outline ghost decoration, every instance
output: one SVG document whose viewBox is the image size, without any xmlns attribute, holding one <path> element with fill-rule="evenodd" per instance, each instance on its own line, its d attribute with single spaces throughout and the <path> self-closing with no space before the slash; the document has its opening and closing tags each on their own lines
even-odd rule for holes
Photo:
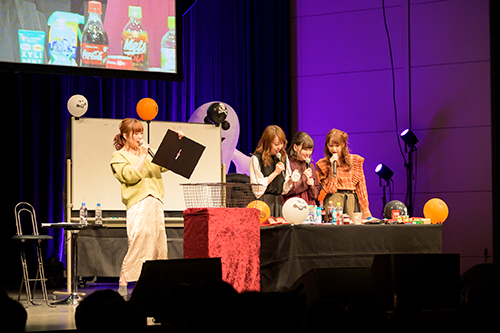
<svg viewBox="0 0 500 333">
<path fill-rule="evenodd" d="M 74 95 L 68 100 L 67 105 L 67 107 L 70 114 L 77 118 L 81 117 L 82 116 L 87 112 L 88 106 L 88 102 L 86 98 L 82 95 Z"/>
<path fill-rule="evenodd" d="M 197 123 L 204 123 L 210 106 L 216 103 L 220 104 L 218 109 L 227 110 L 227 116 L 224 111 L 225 118 L 221 123 L 228 122 L 227 130 L 223 128 L 221 132 L 222 140 L 221 145 L 222 161 L 225 165 L 227 174 L 231 161 L 235 164 L 237 174 L 238 173 L 249 175 L 249 169 L 250 157 L 237 150 L 236 147 L 240 132 L 240 127 L 238 117 L 236 113 L 232 107 L 226 103 L 218 101 L 213 101 L 204 104 L 197 108 L 191 116 L 188 122 Z M 220 106 L 221 103 L 225 108 Z"/>
</svg>

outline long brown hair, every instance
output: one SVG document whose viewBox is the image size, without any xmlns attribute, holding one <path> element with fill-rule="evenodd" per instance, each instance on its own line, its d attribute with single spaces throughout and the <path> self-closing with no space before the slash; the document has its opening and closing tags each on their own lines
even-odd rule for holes
<svg viewBox="0 0 500 333">
<path fill-rule="evenodd" d="M 296 158 L 297 154 L 297 153 L 294 149 L 293 145 L 301 146 L 302 149 L 314 149 L 314 142 L 310 135 L 305 132 L 302 131 L 298 131 L 291 141 L 290 145 L 287 151 L 288 154 L 290 158 Z"/>
<path fill-rule="evenodd" d="M 326 158 L 330 159 L 332 156 L 328 148 L 328 144 L 332 139 L 334 143 L 343 145 L 343 147 L 339 158 L 341 162 L 346 168 L 347 170 L 351 170 L 351 161 L 350 154 L 348 146 L 348 134 L 340 130 L 336 129 L 333 129 L 328 132 L 325 141 L 324 153 Z"/>
<path fill-rule="evenodd" d="M 122 120 L 119 127 L 120 133 L 116 134 L 113 140 L 113 144 L 116 150 L 120 150 L 124 147 L 126 140 L 123 135 L 125 132 L 127 135 L 143 132 L 143 126 L 137 119 L 131 118 L 127 118 Z"/>
<path fill-rule="evenodd" d="M 256 149 L 254 153 L 261 153 L 264 166 L 268 166 L 272 164 L 273 159 L 270 153 L 271 145 L 275 138 L 277 136 L 283 144 L 283 146 L 280 151 L 281 155 L 281 161 L 286 161 L 286 148 L 287 142 L 285 134 L 283 130 L 279 126 L 275 125 L 270 125 L 265 128 L 259 141 Z"/>
</svg>

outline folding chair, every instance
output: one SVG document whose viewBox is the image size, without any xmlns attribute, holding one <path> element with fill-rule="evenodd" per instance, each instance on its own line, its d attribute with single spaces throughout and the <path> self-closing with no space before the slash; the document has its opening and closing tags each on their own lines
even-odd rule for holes
<svg viewBox="0 0 500 333">
<path fill-rule="evenodd" d="M 52 239 L 52 236 L 39 234 L 35 211 L 32 205 L 26 202 L 20 202 L 15 207 L 15 214 L 17 233 L 12 239 L 20 241 L 20 252 L 22 267 L 22 271 L 23 275 L 18 296 L 18 302 L 20 299 L 23 287 L 24 286 L 26 290 L 27 303 L 26 308 L 31 304 L 36 305 L 42 305 L 38 303 L 35 303 L 33 297 L 36 290 L 36 284 L 40 280 L 43 299 L 48 306 L 53 306 L 49 303 L 46 285 L 46 281 L 43 264 L 43 260 L 41 246 L 41 241 Z M 26 258 L 25 247 L 27 241 L 33 242 L 35 246 L 38 265 L 36 276 L 34 279 L 29 277 L 28 267 Z M 27 213 L 31 222 L 31 233 L 23 233 L 23 225 L 27 231 L 28 229 L 27 225 L 22 222 L 21 215 L 25 216 Z M 30 286 L 30 282 L 35 282 L 32 290 Z"/>
</svg>

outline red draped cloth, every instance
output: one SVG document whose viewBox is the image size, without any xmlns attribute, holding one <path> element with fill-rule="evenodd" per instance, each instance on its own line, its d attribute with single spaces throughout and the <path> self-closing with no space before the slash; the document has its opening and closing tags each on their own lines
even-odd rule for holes
<svg viewBox="0 0 500 333">
<path fill-rule="evenodd" d="M 217 257 L 221 258 L 223 280 L 231 284 L 238 292 L 249 291 L 260 291 L 260 229 L 259 210 L 254 208 L 189 208 L 184 211 L 184 240 L 183 244 L 184 258 L 204 258 Z"/>
</svg>

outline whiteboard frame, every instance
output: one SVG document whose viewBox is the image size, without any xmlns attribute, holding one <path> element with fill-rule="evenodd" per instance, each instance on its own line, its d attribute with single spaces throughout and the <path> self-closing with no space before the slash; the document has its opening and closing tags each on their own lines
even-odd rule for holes
<svg viewBox="0 0 500 333">
<path fill-rule="evenodd" d="M 110 164 L 111 156 L 114 151 L 113 140 L 114 136 L 119 133 L 119 126 L 122 119 L 89 118 L 85 117 L 79 118 L 71 117 L 71 133 L 69 137 L 71 141 L 71 204 L 73 211 L 78 210 L 84 201 L 89 210 L 94 210 L 99 201 L 104 211 L 125 211 L 126 207 L 121 201 L 121 186 L 118 180 L 112 174 Z M 150 143 L 153 150 L 158 148 L 167 130 L 182 131 L 190 138 L 206 147 L 204 152 L 190 179 L 185 178 L 170 171 L 162 173 L 165 191 L 163 202 L 165 211 L 182 211 L 186 209 L 183 191 L 181 184 L 188 183 L 221 182 L 222 174 L 221 149 L 221 128 L 211 124 L 153 121 L 149 122 L 141 121 L 144 128 L 144 140 L 148 141 L 148 129 L 149 127 Z"/>
</svg>

